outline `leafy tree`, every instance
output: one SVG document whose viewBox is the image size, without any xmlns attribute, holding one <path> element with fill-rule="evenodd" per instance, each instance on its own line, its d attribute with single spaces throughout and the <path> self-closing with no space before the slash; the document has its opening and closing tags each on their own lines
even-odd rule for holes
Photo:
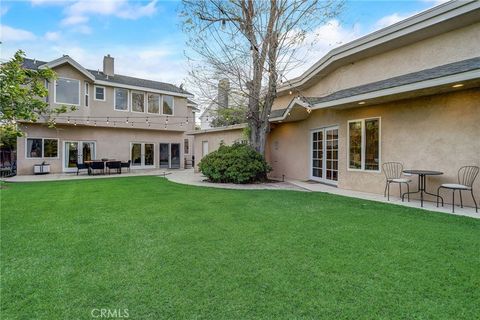
<svg viewBox="0 0 480 320">
<path fill-rule="evenodd" d="M 25 55 L 23 51 L 19 50 L 15 54 L 13 58 L 0 66 L 0 118 L 2 138 L 2 144 L 6 141 L 11 141 L 12 137 L 22 136 L 22 132 L 18 125 L 19 122 L 36 122 L 41 119 L 53 127 L 54 123 L 52 116 L 69 111 L 67 106 L 51 107 L 45 98 L 49 95 L 45 84 L 57 78 L 55 72 L 50 69 L 29 70 L 22 67 Z"/>
<path fill-rule="evenodd" d="M 342 0 L 272 0 L 268 1 L 240 0 L 183 0 L 183 9 L 181 13 L 184 19 L 183 27 L 189 38 L 187 43 L 192 53 L 188 57 L 191 64 L 190 76 L 201 92 L 203 87 L 212 85 L 212 80 L 219 74 L 224 78 L 228 78 L 235 89 L 242 91 L 247 97 L 247 118 L 250 129 L 249 143 L 259 152 L 264 154 L 266 138 L 270 128 L 268 119 L 282 76 L 305 62 L 301 55 L 305 50 L 305 43 L 308 34 L 340 12 L 343 4 Z"/>
<path fill-rule="evenodd" d="M 219 127 L 238 124 L 247 122 L 246 116 L 247 110 L 243 107 L 229 107 L 225 108 L 218 108 L 215 112 L 215 114 L 211 123 L 212 127 Z"/>
</svg>

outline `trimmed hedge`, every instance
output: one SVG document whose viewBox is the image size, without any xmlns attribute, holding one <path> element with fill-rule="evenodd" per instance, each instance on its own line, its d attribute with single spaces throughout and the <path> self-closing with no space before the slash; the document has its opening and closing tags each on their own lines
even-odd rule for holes
<svg viewBox="0 0 480 320">
<path fill-rule="evenodd" d="M 256 182 L 266 180 L 267 174 L 271 169 L 265 160 L 263 156 L 250 146 L 246 144 L 236 143 L 230 146 L 220 145 L 219 149 L 203 157 L 199 164 L 199 169 L 211 182 L 224 183 L 235 183 L 239 184 Z"/>
</svg>

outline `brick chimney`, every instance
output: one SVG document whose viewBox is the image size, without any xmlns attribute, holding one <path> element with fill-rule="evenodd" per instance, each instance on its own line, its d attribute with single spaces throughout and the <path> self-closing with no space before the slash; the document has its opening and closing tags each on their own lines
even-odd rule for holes
<svg viewBox="0 0 480 320">
<path fill-rule="evenodd" d="M 107 54 L 107 56 L 104 56 L 103 63 L 103 73 L 108 76 L 113 76 L 114 74 L 114 58 L 109 55 L 111 54 Z"/>
<path fill-rule="evenodd" d="M 219 107 L 223 107 L 224 108 L 228 107 L 229 99 L 230 84 L 228 79 L 221 79 L 218 84 L 217 102 L 218 102 Z"/>
</svg>

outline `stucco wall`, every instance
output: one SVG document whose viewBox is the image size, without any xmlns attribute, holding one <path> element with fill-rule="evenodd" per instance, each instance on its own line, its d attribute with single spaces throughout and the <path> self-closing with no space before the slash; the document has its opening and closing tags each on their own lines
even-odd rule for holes
<svg viewBox="0 0 480 320">
<path fill-rule="evenodd" d="M 243 128 L 239 129 L 220 131 L 208 132 L 202 133 L 198 133 L 194 135 L 194 141 L 195 163 L 195 171 L 199 172 L 198 171 L 198 164 L 202 158 L 202 154 L 203 150 L 202 147 L 203 141 L 208 141 L 208 153 L 212 152 L 218 149 L 222 142 L 227 145 L 230 145 L 237 141 L 244 139 Z"/>
<path fill-rule="evenodd" d="M 324 96 L 336 91 L 409 73 L 479 56 L 480 30 L 480 22 L 467 27 L 459 29 L 434 37 L 411 44 L 398 49 L 369 57 L 341 67 L 330 73 L 310 87 L 300 92 L 303 96 L 308 97 Z M 275 99 L 272 110 L 285 108 L 297 93 L 293 91 L 292 95 L 286 94 Z"/>
<path fill-rule="evenodd" d="M 57 125 L 57 128 L 52 129 L 40 124 L 28 124 L 22 128 L 26 134 L 26 137 L 18 138 L 17 143 L 17 158 L 18 174 L 33 174 L 33 164 L 41 163 L 44 161 L 50 164 L 52 172 L 62 172 L 62 166 L 64 159 L 64 141 L 96 141 L 96 159 L 106 158 L 127 161 L 130 159 L 130 142 L 136 142 L 153 143 L 155 147 L 154 159 L 155 167 L 159 167 L 159 143 L 180 143 L 180 164 L 183 169 L 184 163 L 184 138 L 188 138 L 182 132 L 164 131 L 161 132 L 152 130 L 111 128 L 79 126 L 67 126 Z M 45 159 L 41 158 L 29 159 L 25 158 L 26 138 L 59 138 L 59 157 L 56 159 L 49 158 Z M 189 137 L 191 143 L 190 148 L 192 147 L 193 138 Z"/>
<path fill-rule="evenodd" d="M 405 168 L 439 170 L 445 173 L 441 176 L 428 178 L 427 186 L 430 191 L 435 190 L 440 183 L 456 182 L 457 169 L 465 165 L 480 165 L 480 88 L 439 95 L 400 101 L 374 106 L 345 109 L 326 109 L 313 111 L 307 120 L 290 123 L 276 124 L 269 136 L 267 158 L 273 167 L 272 176 L 277 177 L 284 175 L 289 178 L 307 180 L 310 175 L 310 130 L 335 125 L 339 125 L 339 176 L 338 187 L 376 193 L 383 193 L 385 179 L 383 173 L 347 171 L 347 121 L 351 120 L 374 117 L 381 117 L 381 163 L 389 161 L 398 161 L 403 163 Z M 480 201 L 480 177 L 478 177 L 474 187 L 476 196 Z M 464 196 L 465 203 L 473 204 L 469 196 Z M 417 177 L 413 176 L 413 188 L 417 186 Z M 450 192 L 446 199 L 451 200 Z M 399 190 L 394 187 L 392 192 Z"/>
<path fill-rule="evenodd" d="M 68 64 L 64 64 L 53 69 L 59 77 L 64 77 L 81 81 L 80 100 L 80 106 L 76 107 L 76 110 L 62 115 L 62 118 L 57 118 L 57 123 L 67 123 L 66 116 L 72 116 L 72 122 L 75 117 L 80 117 L 84 120 L 86 116 L 91 117 L 89 124 L 92 126 L 96 116 L 99 125 L 112 126 L 115 121 L 115 127 L 122 127 L 126 128 L 130 127 L 132 122 L 135 122 L 134 126 L 138 128 L 155 128 L 153 129 L 164 130 L 165 126 L 165 117 L 158 114 L 151 114 L 147 113 L 147 103 L 145 100 L 145 112 L 119 111 L 114 109 L 114 86 L 100 86 L 105 87 L 105 101 L 94 100 L 95 89 L 94 83 L 83 74 Z M 189 131 L 194 129 L 195 123 L 191 108 L 187 108 L 187 99 L 184 97 L 174 97 L 174 105 L 173 116 L 169 118 L 167 130 Z M 49 101 L 52 106 L 56 106 L 54 98 L 54 82 L 49 83 L 49 90 L 50 94 Z M 89 106 L 85 107 L 85 81 L 90 84 L 89 99 Z M 77 124 L 87 125 L 86 120 L 81 121 L 77 120 Z M 146 122 L 145 117 L 149 117 L 151 123 L 150 127 Z M 125 117 L 130 117 L 129 123 L 126 123 Z M 105 122 L 107 117 L 109 117 L 109 125 Z M 185 124 L 188 116 L 189 123 Z M 131 99 L 131 90 L 128 98 Z M 148 93 L 148 88 L 143 91 Z M 122 117 L 116 120 L 115 117 Z M 142 90 L 133 90 L 137 92 Z M 182 126 L 179 122 L 183 122 Z M 131 104 L 129 108 L 131 111 Z"/>
</svg>

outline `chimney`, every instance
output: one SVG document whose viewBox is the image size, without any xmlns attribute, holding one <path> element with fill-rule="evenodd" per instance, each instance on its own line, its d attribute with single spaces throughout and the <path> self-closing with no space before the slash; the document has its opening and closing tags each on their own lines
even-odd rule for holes
<svg viewBox="0 0 480 320">
<path fill-rule="evenodd" d="M 104 56 L 103 63 L 103 73 L 108 76 L 114 76 L 114 58 L 109 55 L 111 54 L 107 54 L 107 56 Z"/>
<path fill-rule="evenodd" d="M 221 79 L 218 84 L 217 102 L 218 102 L 219 107 L 227 108 L 228 106 L 229 98 L 230 84 L 228 79 Z"/>
</svg>

